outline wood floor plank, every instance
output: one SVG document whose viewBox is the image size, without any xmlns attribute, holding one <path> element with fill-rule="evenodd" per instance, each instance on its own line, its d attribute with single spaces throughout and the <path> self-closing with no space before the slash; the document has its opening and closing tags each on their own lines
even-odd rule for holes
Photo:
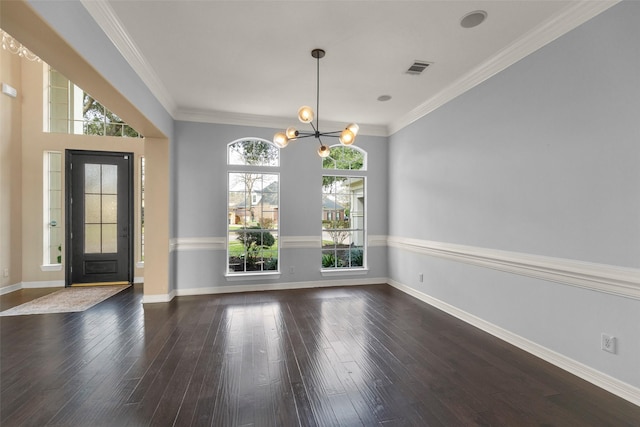
<svg viewBox="0 0 640 427">
<path fill-rule="evenodd" d="M 0 422 L 2 426 L 357 426 L 516 426 L 539 425 L 574 426 L 640 426 L 640 408 L 384 284 L 367 286 L 179 297 L 168 303 L 142 305 L 142 286 L 137 285 L 84 312 L 2 318 L 0 325 Z M 42 294 L 23 292 L 15 296 L 0 296 L 0 307 L 6 308 Z"/>
</svg>

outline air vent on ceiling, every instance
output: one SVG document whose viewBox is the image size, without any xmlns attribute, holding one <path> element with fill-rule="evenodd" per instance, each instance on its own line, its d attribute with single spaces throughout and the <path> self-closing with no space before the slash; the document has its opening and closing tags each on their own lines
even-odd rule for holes
<svg viewBox="0 0 640 427">
<path fill-rule="evenodd" d="M 427 67 L 431 65 L 431 63 L 424 61 L 416 61 L 407 69 L 406 73 L 409 74 L 416 75 L 420 75 Z"/>
</svg>

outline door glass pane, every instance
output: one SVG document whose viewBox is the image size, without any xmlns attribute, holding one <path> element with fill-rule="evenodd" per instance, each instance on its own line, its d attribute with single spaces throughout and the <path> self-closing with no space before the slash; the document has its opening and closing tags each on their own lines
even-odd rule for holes
<svg viewBox="0 0 640 427">
<path fill-rule="evenodd" d="M 117 195 L 102 195 L 102 223 L 110 223 L 117 224 Z"/>
<path fill-rule="evenodd" d="M 85 193 L 92 193 L 96 194 L 100 193 L 100 164 L 85 164 Z"/>
<path fill-rule="evenodd" d="M 102 253 L 117 253 L 117 224 L 102 224 Z"/>
<path fill-rule="evenodd" d="M 85 223 L 91 223 L 98 224 L 101 222 L 100 207 L 100 202 L 101 196 L 98 194 L 85 194 Z"/>
<path fill-rule="evenodd" d="M 102 165 L 102 194 L 117 194 L 117 165 Z"/>
<path fill-rule="evenodd" d="M 85 224 L 85 247 L 84 253 L 101 253 L 101 224 Z"/>
</svg>

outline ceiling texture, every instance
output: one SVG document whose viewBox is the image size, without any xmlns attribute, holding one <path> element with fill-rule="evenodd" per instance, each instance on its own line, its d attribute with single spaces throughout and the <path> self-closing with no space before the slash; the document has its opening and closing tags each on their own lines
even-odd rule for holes
<svg viewBox="0 0 640 427">
<path fill-rule="evenodd" d="M 323 48 L 327 55 L 320 61 L 320 127 L 342 126 L 348 121 L 360 124 L 362 134 L 390 135 L 613 5 L 615 1 L 512 0 L 490 1 L 304 1 L 297 1 L 80 0 L 88 11 L 161 103 L 175 119 L 284 128 L 296 124 L 297 109 L 302 105 L 316 106 L 316 61 L 310 53 L 313 48 Z M 487 17 L 483 23 L 473 28 L 461 27 L 461 20 L 468 12 L 486 11 Z M 431 64 L 421 75 L 412 75 L 405 71 L 417 60 Z M 377 99 L 384 95 L 392 97 L 385 102 Z"/>
</svg>

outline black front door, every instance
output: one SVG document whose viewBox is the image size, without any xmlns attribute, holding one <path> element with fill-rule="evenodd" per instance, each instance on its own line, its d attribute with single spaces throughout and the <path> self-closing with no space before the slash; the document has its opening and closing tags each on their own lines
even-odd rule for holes
<svg viewBox="0 0 640 427">
<path fill-rule="evenodd" d="M 66 246 L 67 250 L 66 285 L 113 282 L 133 282 L 133 236 L 132 232 L 133 216 L 133 154 L 91 151 L 66 150 Z"/>
</svg>

